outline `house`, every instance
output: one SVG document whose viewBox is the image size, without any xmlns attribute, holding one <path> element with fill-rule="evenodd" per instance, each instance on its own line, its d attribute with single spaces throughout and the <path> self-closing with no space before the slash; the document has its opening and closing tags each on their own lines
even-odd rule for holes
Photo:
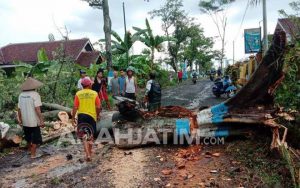
<svg viewBox="0 0 300 188">
<path fill-rule="evenodd" d="M 296 17 L 298 18 L 288 18 L 278 19 L 277 25 L 276 26 L 276 30 L 281 30 L 285 32 L 286 34 L 287 40 L 288 42 L 292 42 L 293 38 L 300 34 L 300 17 Z"/>
<path fill-rule="evenodd" d="M 19 61 L 30 64 L 34 64 L 38 61 L 37 57 L 37 53 L 40 49 L 44 48 L 49 59 L 49 60 L 53 60 L 53 57 L 56 51 L 62 46 L 64 47 L 66 57 L 68 57 L 76 63 L 83 66 L 88 67 L 93 63 L 100 64 L 103 60 L 103 59 L 99 51 L 95 51 L 89 39 L 84 38 L 82 39 L 55 41 L 37 42 L 25 43 L 9 44 L 1 48 L 0 49 L 0 68 L 11 68 L 17 66 L 12 63 L 15 61 Z"/>
</svg>

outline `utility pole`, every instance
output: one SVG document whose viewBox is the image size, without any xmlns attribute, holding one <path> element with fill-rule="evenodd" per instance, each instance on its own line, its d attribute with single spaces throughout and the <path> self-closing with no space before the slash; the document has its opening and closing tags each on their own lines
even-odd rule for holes
<svg viewBox="0 0 300 188">
<path fill-rule="evenodd" d="M 125 34 L 124 32 L 125 36 L 127 31 L 126 26 L 126 17 L 125 8 L 125 4 L 123 1 L 123 14 L 124 22 L 124 26 Z"/>
<path fill-rule="evenodd" d="M 235 61 L 235 41 L 233 41 L 233 65 Z"/>
<path fill-rule="evenodd" d="M 267 25 L 267 11 L 266 4 L 266 0 L 263 0 L 263 22 L 264 38 L 264 53 L 265 55 L 268 49 L 268 40 Z"/>
</svg>

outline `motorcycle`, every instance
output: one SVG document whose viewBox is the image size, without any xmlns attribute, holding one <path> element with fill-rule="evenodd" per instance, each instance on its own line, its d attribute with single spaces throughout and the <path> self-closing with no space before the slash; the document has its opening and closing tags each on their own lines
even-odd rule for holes
<svg viewBox="0 0 300 188">
<path fill-rule="evenodd" d="M 193 76 L 192 80 L 193 84 L 196 84 L 197 78 L 197 76 Z"/>
<path fill-rule="evenodd" d="M 231 81 L 225 79 L 224 82 L 221 78 L 217 78 L 214 83 L 215 85 L 212 89 L 213 94 L 218 98 L 222 96 L 220 95 L 226 94 L 227 97 L 230 98 L 234 95 L 237 89 L 234 85 L 232 85 Z"/>
</svg>

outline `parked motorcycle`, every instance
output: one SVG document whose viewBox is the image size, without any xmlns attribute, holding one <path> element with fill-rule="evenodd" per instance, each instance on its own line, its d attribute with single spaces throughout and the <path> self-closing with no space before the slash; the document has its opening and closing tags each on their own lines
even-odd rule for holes
<svg viewBox="0 0 300 188">
<path fill-rule="evenodd" d="M 232 97 L 235 93 L 237 89 L 231 82 L 230 79 L 225 77 L 223 81 L 221 78 L 217 78 L 214 82 L 215 86 L 212 89 L 213 94 L 217 97 L 221 97 L 221 95 L 226 94 L 226 95 L 228 98 Z"/>
</svg>

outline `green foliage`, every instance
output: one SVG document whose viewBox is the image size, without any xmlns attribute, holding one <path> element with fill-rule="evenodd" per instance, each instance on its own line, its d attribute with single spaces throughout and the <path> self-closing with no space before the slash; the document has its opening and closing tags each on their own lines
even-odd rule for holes
<svg viewBox="0 0 300 188">
<path fill-rule="evenodd" d="M 151 66 L 152 69 L 154 65 L 154 56 L 155 50 L 160 51 L 161 51 L 162 47 L 162 43 L 168 41 L 175 41 L 175 39 L 170 37 L 155 35 L 153 34 L 152 29 L 149 23 L 148 19 L 146 19 L 146 29 L 142 29 L 137 27 L 133 27 L 133 29 L 140 33 L 138 40 L 145 44 L 151 51 L 151 58 L 150 60 Z"/>
<path fill-rule="evenodd" d="M 48 58 L 48 57 L 44 48 L 43 48 L 39 50 L 37 54 L 38 60 L 38 62 L 45 62 L 49 61 Z"/>
<path fill-rule="evenodd" d="M 210 15 L 210 13 L 215 12 L 222 11 L 224 7 L 225 6 L 235 1 L 236 0 L 208 0 L 210 1 L 204 0 L 200 0 L 199 5 L 201 11 L 205 13 L 209 13 Z"/>
<path fill-rule="evenodd" d="M 298 40 L 295 46 L 295 47 L 289 49 L 289 51 L 285 56 L 285 64 L 284 66 L 285 78 L 281 85 L 277 90 L 275 95 L 275 99 L 278 104 L 287 108 L 296 109 L 300 110 L 300 41 Z"/>
<path fill-rule="evenodd" d="M 289 47 L 289 48 L 285 56 L 285 62 L 284 66 L 285 78 L 281 85 L 278 89 L 275 94 L 275 99 L 278 104 L 287 108 L 295 109 L 300 110 L 300 39 L 299 35 L 294 35 L 296 36 L 292 36 L 292 41 L 293 45 Z M 282 10 L 279 12 L 284 16 L 291 19 L 296 28 L 300 29 L 300 19 L 296 17 L 300 11 L 300 0 L 290 3 L 291 8 L 296 12 L 293 14 L 289 14 Z"/>
</svg>

